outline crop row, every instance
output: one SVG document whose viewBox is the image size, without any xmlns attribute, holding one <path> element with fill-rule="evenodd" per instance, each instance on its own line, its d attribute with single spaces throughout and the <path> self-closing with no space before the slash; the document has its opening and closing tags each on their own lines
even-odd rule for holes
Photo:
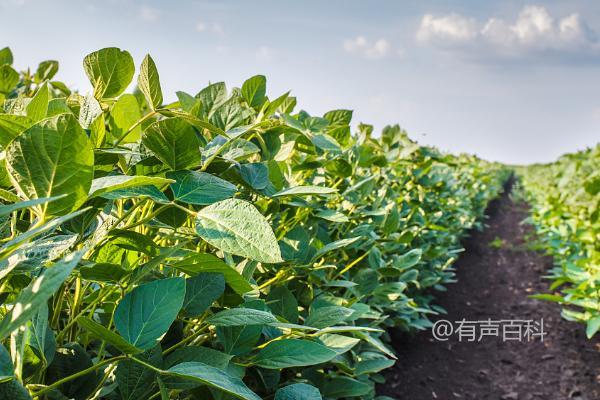
<svg viewBox="0 0 600 400">
<path fill-rule="evenodd" d="M 585 323 L 588 337 L 592 337 L 600 328 L 600 191 L 600 145 L 584 151 L 564 156 L 554 163 L 545 165 L 535 165 L 520 169 L 525 194 L 532 207 L 530 220 L 536 228 L 539 243 L 543 250 L 553 256 L 555 266 L 549 272 L 549 278 L 553 280 L 550 290 L 554 293 L 539 295 L 535 297 L 564 304 L 562 314 L 566 319 Z"/>
<path fill-rule="evenodd" d="M 507 174 L 503 167 L 466 155 L 453 156 L 412 142 L 398 126 L 386 127 L 378 138 L 370 125 L 361 125 L 351 134 L 351 110 L 334 110 L 317 117 L 296 109 L 296 99 L 288 94 L 268 98 L 264 76 L 255 76 L 228 92 L 224 83 L 213 83 L 194 95 L 177 91 L 177 101 L 165 104 L 156 66 L 148 55 L 140 65 L 135 93 L 125 93 L 136 73 L 130 53 L 109 47 L 85 56 L 84 67 L 94 92 L 84 96 L 53 79 L 59 67 L 55 61 L 42 62 L 35 73 L 14 71 L 10 49 L 0 50 L 0 146 L 4 156 L 0 168 L 1 225 L 0 270 L 1 323 L 0 332 L 0 398 L 103 399 L 300 399 L 375 398 L 374 384 L 384 382 L 380 372 L 396 362 L 385 329 L 415 330 L 430 327 L 429 315 L 444 311 L 432 304 L 432 294 L 454 279 L 452 265 L 461 249 L 460 240 L 467 230 L 478 227 L 488 201 L 499 194 Z"/>
</svg>

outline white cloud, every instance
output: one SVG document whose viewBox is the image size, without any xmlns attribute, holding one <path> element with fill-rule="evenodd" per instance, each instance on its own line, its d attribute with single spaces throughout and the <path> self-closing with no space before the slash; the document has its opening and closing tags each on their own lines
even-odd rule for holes
<svg viewBox="0 0 600 400">
<path fill-rule="evenodd" d="M 160 11 L 157 9 L 145 5 L 141 7 L 139 17 L 143 20 L 148 22 L 152 22 L 157 21 L 160 15 Z"/>
<path fill-rule="evenodd" d="M 458 14 L 453 13 L 448 15 L 437 18 L 430 14 L 426 14 L 422 19 L 420 27 L 417 33 L 417 40 L 424 42 L 437 40 L 455 42 L 463 42 L 471 40 L 477 36 L 477 25 L 474 20 L 462 16 Z"/>
<path fill-rule="evenodd" d="M 492 17 L 483 23 L 454 13 L 449 15 L 436 17 L 430 14 L 424 15 L 415 37 L 420 43 L 433 45 L 446 50 L 457 50 L 466 52 L 475 57 L 482 56 L 519 57 L 543 53 L 558 55 L 600 56 L 600 45 L 596 39 L 596 35 L 587 25 L 580 15 L 576 13 L 557 19 L 550 14 L 547 9 L 541 6 L 525 6 L 520 12 L 515 21 L 510 22 L 500 18 Z"/>
<path fill-rule="evenodd" d="M 344 41 L 343 46 L 344 50 L 349 53 L 360 55 L 367 58 L 374 59 L 378 59 L 387 56 L 391 49 L 391 44 L 386 39 L 382 38 L 376 40 L 372 42 L 363 36 L 358 36 L 353 39 L 348 39 Z"/>
<path fill-rule="evenodd" d="M 221 24 L 217 22 L 210 22 L 198 21 L 195 28 L 197 32 L 204 33 L 206 32 L 218 35 L 222 35 L 224 34 L 224 30 Z"/>
</svg>

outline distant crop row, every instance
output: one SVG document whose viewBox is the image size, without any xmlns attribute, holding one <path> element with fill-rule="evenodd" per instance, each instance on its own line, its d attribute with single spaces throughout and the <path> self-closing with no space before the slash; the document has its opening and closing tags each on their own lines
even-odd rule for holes
<svg viewBox="0 0 600 400">
<path fill-rule="evenodd" d="M 555 265 L 548 275 L 554 281 L 550 289 L 553 293 L 536 296 L 543 299 L 559 302 L 564 305 L 562 315 L 567 319 L 586 323 L 588 337 L 592 337 L 600 328 L 600 144 L 594 148 L 561 157 L 557 162 L 546 165 L 535 165 L 521 170 L 525 192 L 528 199 L 532 206 L 531 220 L 536 227 L 541 246 L 546 251 L 553 256 Z"/>
<path fill-rule="evenodd" d="M 452 156 L 413 143 L 398 126 L 387 127 L 375 138 L 371 126 L 361 125 L 351 134 L 351 110 L 334 110 L 317 117 L 296 109 L 296 99 L 288 93 L 268 98 L 264 76 L 254 76 L 229 92 L 223 83 L 214 83 L 194 94 L 177 92 L 177 102 L 165 103 L 155 62 L 147 55 L 139 68 L 135 93 L 124 94 L 136 74 L 130 53 L 108 47 L 85 56 L 84 68 L 93 88 L 90 95 L 71 92 L 65 84 L 53 80 L 59 65 L 53 61 L 42 62 L 35 73 L 14 71 L 10 49 L 0 50 L 0 149 L 3 155 L 0 166 L 0 313 L 0 398 L 17 400 L 33 398 L 64 399 L 300 399 L 375 398 L 374 384 L 383 381 L 380 371 L 396 363 L 385 329 L 423 329 L 430 326 L 429 316 L 441 310 L 432 303 L 432 293 L 454 279 L 452 265 L 461 249 L 459 240 L 466 230 L 477 226 L 488 201 L 500 192 L 506 170 L 468 155 Z"/>
</svg>

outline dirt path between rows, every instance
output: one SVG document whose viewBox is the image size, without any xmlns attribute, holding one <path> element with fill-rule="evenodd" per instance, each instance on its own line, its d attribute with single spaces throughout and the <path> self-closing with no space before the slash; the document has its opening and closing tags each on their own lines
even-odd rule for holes
<svg viewBox="0 0 600 400">
<path fill-rule="evenodd" d="M 546 292 L 550 282 L 541 277 L 552 264 L 552 260 L 527 248 L 526 236 L 531 233 L 531 227 L 521 224 L 527 214 L 527 205 L 512 200 L 507 192 L 489 206 L 486 230 L 474 233 L 464 242 L 465 251 L 456 265 L 458 282 L 448 287 L 448 291 L 439 295 L 437 302 L 447 310 L 449 314 L 434 318 L 452 321 L 523 319 L 544 320 L 544 330 L 548 333 L 543 342 L 538 339 L 532 342 L 503 342 L 501 338 L 484 337 L 481 342 L 459 342 L 455 334 L 446 342 L 435 341 L 430 330 L 409 337 L 401 334 L 393 334 L 393 341 L 398 357 L 397 365 L 386 373 L 386 383 L 377 388 L 379 393 L 400 400 L 448 400 L 465 399 L 528 400 L 532 399 L 555 400 L 600 400 L 600 340 L 586 340 L 583 326 L 561 319 L 559 305 L 527 298 L 530 294 Z M 496 238 L 504 242 L 502 246 L 490 246 Z"/>
</svg>

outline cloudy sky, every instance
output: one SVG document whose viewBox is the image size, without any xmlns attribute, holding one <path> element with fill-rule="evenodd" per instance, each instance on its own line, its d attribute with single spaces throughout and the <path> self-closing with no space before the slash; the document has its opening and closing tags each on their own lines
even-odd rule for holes
<svg viewBox="0 0 600 400">
<path fill-rule="evenodd" d="M 58 59 L 62 66 L 58 77 L 84 92 L 90 88 L 80 63 L 86 54 L 101 47 L 116 46 L 130 51 L 139 65 L 145 53 L 150 53 L 157 63 L 165 92 L 184 90 L 194 94 L 209 82 L 224 80 L 231 86 L 239 86 L 244 79 L 258 73 L 267 75 L 270 94 L 274 96 L 289 90 L 298 97 L 300 106 L 315 116 L 334 108 L 355 109 L 354 122 L 372 123 L 379 129 L 388 123 L 400 123 L 418 142 L 435 145 L 445 150 L 472 152 L 489 159 L 513 163 L 549 161 L 562 154 L 596 144 L 600 136 L 600 3 L 593 1 L 485 1 L 475 0 L 388 1 L 330 0 L 326 1 L 256 0 L 186 1 L 88 0 L 68 1 L 0 0 L 0 47 L 11 46 L 17 67 L 26 68 L 46 59 Z"/>
</svg>

